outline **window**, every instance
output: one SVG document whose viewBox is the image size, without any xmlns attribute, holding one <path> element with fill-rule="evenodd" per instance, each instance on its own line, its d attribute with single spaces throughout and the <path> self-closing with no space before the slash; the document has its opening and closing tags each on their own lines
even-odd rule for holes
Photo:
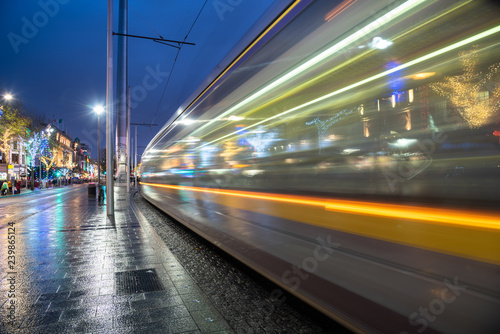
<svg viewBox="0 0 500 334">
<path fill-rule="evenodd" d="M 489 91 L 482 91 L 484 92 L 479 92 L 477 95 L 478 102 L 481 103 L 488 104 L 489 96 Z"/>
</svg>

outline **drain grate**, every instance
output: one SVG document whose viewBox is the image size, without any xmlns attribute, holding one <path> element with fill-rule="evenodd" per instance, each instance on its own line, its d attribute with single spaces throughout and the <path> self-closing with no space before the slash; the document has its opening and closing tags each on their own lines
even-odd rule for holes
<svg viewBox="0 0 500 334">
<path fill-rule="evenodd" d="M 165 290 L 164 289 L 159 279 L 155 269 L 143 269 L 145 270 L 128 271 L 115 273 L 115 277 L 116 295 L 121 295 L 157 291 Z"/>
</svg>

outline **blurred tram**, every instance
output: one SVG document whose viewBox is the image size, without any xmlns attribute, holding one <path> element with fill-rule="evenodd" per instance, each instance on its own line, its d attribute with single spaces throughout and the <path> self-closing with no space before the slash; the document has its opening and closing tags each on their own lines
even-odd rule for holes
<svg viewBox="0 0 500 334">
<path fill-rule="evenodd" d="M 153 139 L 142 157 L 141 178 L 143 196 L 156 206 L 279 285 L 356 332 L 411 333 L 500 333 L 500 9 L 493 1 L 423 0 L 393 1 L 347 0 L 304 0 L 291 2 L 288 7 Z M 271 300 L 279 302 L 286 297 L 278 290 Z"/>
</svg>

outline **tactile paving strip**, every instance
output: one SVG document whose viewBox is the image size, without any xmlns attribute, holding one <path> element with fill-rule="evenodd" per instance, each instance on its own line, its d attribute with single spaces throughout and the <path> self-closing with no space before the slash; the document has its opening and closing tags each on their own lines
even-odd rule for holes
<svg viewBox="0 0 500 334">
<path fill-rule="evenodd" d="M 155 269 L 145 269 L 143 270 L 129 271 L 123 272 L 119 272 L 115 273 L 115 280 L 116 294 L 119 295 L 158 291 L 164 290 L 164 289 L 156 273 Z"/>
</svg>

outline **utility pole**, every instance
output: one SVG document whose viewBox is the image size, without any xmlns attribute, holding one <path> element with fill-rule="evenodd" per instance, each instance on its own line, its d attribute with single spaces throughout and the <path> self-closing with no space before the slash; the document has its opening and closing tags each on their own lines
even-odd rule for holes
<svg viewBox="0 0 500 334">
<path fill-rule="evenodd" d="M 134 159 L 135 157 L 134 166 L 134 184 L 136 188 L 138 187 L 137 180 L 137 171 L 138 173 L 137 166 L 137 126 L 135 126 L 135 152 Z"/>
<path fill-rule="evenodd" d="M 117 180 L 118 186 L 125 186 L 124 182 L 126 182 L 127 154 L 127 128 L 128 76 L 128 55 L 127 36 L 118 36 L 118 55 L 117 64 L 118 68 L 117 73 L 117 95 L 118 99 L 117 104 L 117 154 L 118 158 L 117 163 Z M 123 34 L 127 34 L 128 30 L 128 0 L 119 0 L 119 33 Z"/>
<path fill-rule="evenodd" d="M 130 85 L 128 88 L 127 112 L 126 125 L 126 165 L 127 189 L 127 193 L 131 192 L 130 191 L 130 167 L 131 162 L 130 155 L 130 110 L 131 106 L 130 95 Z"/>
<path fill-rule="evenodd" d="M 113 0 L 108 0 L 107 34 L 107 72 L 106 95 L 106 169 L 107 173 L 106 180 L 106 200 L 107 206 L 106 210 L 108 216 L 114 216 L 114 204 L 113 155 L 114 148 L 113 141 L 113 133 L 114 135 L 113 126 L 113 38 L 112 32 L 113 26 Z"/>
<path fill-rule="evenodd" d="M 134 177 L 135 181 L 134 183 L 137 188 L 137 184 L 137 162 L 137 126 L 144 126 L 149 127 L 156 126 L 159 124 L 140 123 L 130 123 L 130 125 L 134 125 L 135 127 L 135 162 L 134 167 L 135 165 L 135 170 Z"/>
</svg>

